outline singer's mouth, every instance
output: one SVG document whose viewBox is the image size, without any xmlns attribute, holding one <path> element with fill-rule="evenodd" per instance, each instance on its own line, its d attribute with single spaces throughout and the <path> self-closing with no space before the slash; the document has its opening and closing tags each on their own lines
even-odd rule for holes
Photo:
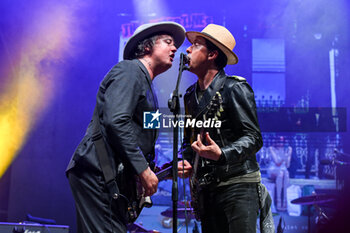
<svg viewBox="0 0 350 233">
<path fill-rule="evenodd" d="M 171 61 L 173 61 L 175 56 L 175 54 L 171 54 L 173 55 L 170 55 Z"/>
</svg>

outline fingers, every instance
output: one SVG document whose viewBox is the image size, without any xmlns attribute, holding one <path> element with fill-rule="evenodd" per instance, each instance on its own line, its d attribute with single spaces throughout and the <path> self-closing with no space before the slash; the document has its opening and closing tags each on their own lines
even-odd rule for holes
<svg viewBox="0 0 350 233">
<path fill-rule="evenodd" d="M 201 139 L 200 134 L 197 134 L 197 141 L 201 141 Z"/>
<path fill-rule="evenodd" d="M 179 172 L 181 169 L 181 171 L 185 170 L 184 171 L 192 169 L 192 167 L 190 163 L 186 160 L 182 161 L 179 161 L 178 164 L 178 168 Z"/>
<path fill-rule="evenodd" d="M 191 175 L 191 171 L 180 171 L 179 169 L 178 174 L 178 176 L 181 178 L 187 178 Z"/>
<path fill-rule="evenodd" d="M 142 186 L 144 187 L 145 193 L 146 196 L 150 196 L 154 194 L 157 190 L 158 184 L 158 179 L 157 177 L 152 170 L 149 167 L 139 175 L 141 182 Z"/>
<path fill-rule="evenodd" d="M 191 145 L 192 149 L 195 150 L 198 154 L 199 152 L 201 149 L 201 148 L 205 147 L 201 141 L 200 135 L 198 133 L 197 137 L 197 141 L 193 142 Z"/>
<path fill-rule="evenodd" d="M 151 196 L 155 193 L 157 192 L 158 183 L 158 179 L 154 174 L 154 177 L 150 178 L 147 184 L 147 188 L 145 188 L 145 196 Z"/>
<path fill-rule="evenodd" d="M 186 160 L 182 161 L 179 161 L 178 164 L 178 176 L 181 178 L 185 178 L 189 177 L 192 171 L 192 167 L 190 163 Z"/>
<path fill-rule="evenodd" d="M 206 135 L 206 141 L 208 145 L 212 145 L 216 143 L 211 139 L 211 138 L 208 132 L 207 131 L 205 137 Z"/>
<path fill-rule="evenodd" d="M 216 144 L 214 140 L 212 140 L 208 132 L 207 132 L 205 136 L 205 137 L 207 144 L 205 145 L 201 142 L 200 137 L 201 136 L 197 135 L 197 141 L 196 141 L 191 145 L 192 149 L 202 157 L 207 159 L 211 159 L 212 160 L 217 161 L 221 155 L 221 151 L 220 147 Z"/>
<path fill-rule="evenodd" d="M 185 172 L 185 170 L 184 166 L 183 161 L 179 161 L 178 164 L 178 176 L 182 178 Z"/>
<path fill-rule="evenodd" d="M 186 171 L 180 171 L 179 169 L 178 174 L 178 176 L 181 178 L 188 178 L 190 174 L 190 172 Z"/>
<path fill-rule="evenodd" d="M 191 164 L 186 160 L 184 160 L 184 164 L 186 168 L 187 167 L 192 168 Z"/>
<path fill-rule="evenodd" d="M 202 139 L 199 133 L 197 136 L 197 145 L 200 147 L 204 146 L 202 142 Z"/>
<path fill-rule="evenodd" d="M 144 195 L 147 196 L 151 196 L 155 193 L 157 192 L 157 188 L 152 187 L 150 188 L 145 189 L 145 191 Z"/>
</svg>

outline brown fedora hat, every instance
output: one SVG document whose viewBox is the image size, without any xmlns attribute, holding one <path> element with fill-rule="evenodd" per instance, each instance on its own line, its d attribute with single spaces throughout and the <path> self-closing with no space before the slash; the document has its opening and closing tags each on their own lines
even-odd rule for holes
<svg viewBox="0 0 350 233">
<path fill-rule="evenodd" d="M 215 45 L 226 55 L 227 59 L 227 64 L 235 64 L 238 62 L 238 58 L 236 54 L 232 51 L 236 44 L 236 42 L 233 36 L 230 32 L 229 30 L 222 26 L 214 24 L 208 24 L 201 32 L 191 31 L 186 32 L 186 36 L 188 40 L 192 43 L 197 36 L 200 36 L 210 41 Z"/>
</svg>

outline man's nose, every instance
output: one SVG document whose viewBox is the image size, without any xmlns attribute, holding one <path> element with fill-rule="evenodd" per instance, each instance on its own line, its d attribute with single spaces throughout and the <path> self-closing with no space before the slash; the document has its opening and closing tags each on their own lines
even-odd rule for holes
<svg viewBox="0 0 350 233">
<path fill-rule="evenodd" d="M 174 45 L 172 45 L 172 51 L 176 52 L 177 50 L 176 46 Z"/>
</svg>

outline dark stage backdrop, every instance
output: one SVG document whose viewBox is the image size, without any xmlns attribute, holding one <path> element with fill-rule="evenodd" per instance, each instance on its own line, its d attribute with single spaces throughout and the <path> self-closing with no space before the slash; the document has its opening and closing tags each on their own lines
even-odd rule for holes
<svg viewBox="0 0 350 233">
<path fill-rule="evenodd" d="M 36 0 L 29 4 L 24 1 L 14 0 L 0 2 L 0 119 L 5 116 L 7 103 L 11 102 L 12 95 L 7 95 L 9 88 L 14 86 L 14 94 L 26 93 L 21 96 L 22 100 L 34 100 L 41 104 L 30 103 L 30 109 L 39 108 L 30 120 L 30 128 L 25 123 L 19 131 L 26 132 L 25 136 L 14 140 L 22 140 L 12 164 L 0 179 L 0 221 L 18 222 L 24 220 L 27 213 L 36 216 L 55 219 L 58 224 L 69 225 L 75 233 L 75 214 L 74 203 L 64 171 L 75 148 L 84 134 L 93 112 L 98 85 L 110 68 L 118 62 L 122 43 L 139 24 L 157 20 L 172 20 L 183 24 L 187 30 L 202 30 L 209 22 L 224 25 L 235 35 L 237 43 L 235 50 L 239 58 L 239 64 L 225 68 L 227 73 L 245 77 L 252 86 L 257 96 L 257 104 L 263 109 L 267 106 L 288 108 L 301 107 L 332 107 L 331 75 L 334 70 L 335 88 L 333 93 L 338 107 L 348 108 L 349 78 L 349 7 L 346 1 L 275 1 L 271 0 L 257 1 L 154 1 L 153 7 L 140 7 L 141 3 L 136 1 L 63 1 L 51 2 Z M 190 43 L 186 42 L 179 50 L 173 68 L 155 79 L 159 101 L 164 108 L 175 85 L 177 74 L 179 52 L 184 52 Z M 349 152 L 349 135 L 347 127 L 337 135 L 334 131 L 330 136 L 340 138 L 330 146 Z M 185 93 L 186 88 L 196 80 L 195 76 L 186 72 L 183 76 L 180 92 Z M 166 133 L 161 135 L 162 153 L 170 155 L 171 141 Z M 295 132 L 279 132 L 276 128 L 277 133 L 289 135 L 290 142 L 298 142 L 300 135 L 295 136 Z M 20 85 L 27 82 L 27 73 L 34 73 L 33 78 L 36 82 L 26 87 Z M 330 66 L 330 57 L 329 53 L 333 48 L 336 53 L 334 66 Z M 276 132 L 263 132 L 269 146 L 270 134 Z M 262 126 L 269 123 L 269 119 L 259 120 Z M 24 65 L 29 61 L 37 62 L 29 66 Z M 6 137 L 13 137 L 13 132 L 9 131 Z M 52 42 L 54 49 L 48 47 Z M 33 57 L 26 57 L 28 53 Z"/>
</svg>

